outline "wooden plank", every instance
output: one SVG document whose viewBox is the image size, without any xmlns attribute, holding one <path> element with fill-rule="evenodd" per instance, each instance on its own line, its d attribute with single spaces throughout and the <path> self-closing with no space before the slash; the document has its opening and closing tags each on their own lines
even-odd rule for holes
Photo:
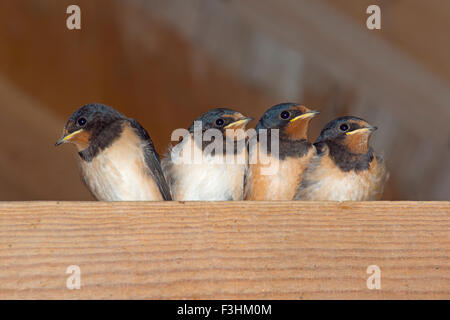
<svg viewBox="0 0 450 320">
<path fill-rule="evenodd" d="M 54 299 L 109 298 L 196 299 L 208 298 L 219 299 L 309 299 L 313 298 L 344 299 L 362 298 L 367 299 L 420 299 L 450 298 L 449 229 L 450 202 L 368 202 L 364 203 L 264 202 L 111 203 L 89 202 L 2 202 L 0 206 L 0 298 Z M 66 289 L 66 267 L 77 264 L 81 269 L 81 290 Z M 381 290 L 369 290 L 366 285 L 368 265 L 378 265 L 381 270 Z"/>
</svg>

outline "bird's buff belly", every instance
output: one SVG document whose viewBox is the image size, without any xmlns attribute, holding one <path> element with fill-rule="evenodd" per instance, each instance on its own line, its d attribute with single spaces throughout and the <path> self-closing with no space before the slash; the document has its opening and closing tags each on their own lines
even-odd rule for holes
<svg viewBox="0 0 450 320">
<path fill-rule="evenodd" d="M 239 200 L 243 200 L 243 181 L 245 165 L 205 165 L 207 164 L 200 165 L 189 164 L 185 165 L 175 165 L 174 169 L 176 180 L 172 187 L 172 191 L 174 200 L 185 201 L 216 201 Z"/>
<path fill-rule="evenodd" d="M 162 201 L 163 199 L 159 190 L 155 182 L 145 169 L 143 156 L 136 153 L 128 153 L 118 156 L 112 156 L 105 154 L 100 154 L 95 159 L 88 163 L 84 162 L 81 163 L 81 170 L 84 181 L 94 196 L 101 201 Z"/>
<path fill-rule="evenodd" d="M 345 173 L 339 172 L 317 172 L 312 180 L 312 182 L 305 191 L 303 200 L 326 201 L 361 201 L 376 200 L 375 198 L 379 192 L 379 179 L 378 179 L 368 171 L 361 173 L 354 172 L 354 171 Z"/>
</svg>

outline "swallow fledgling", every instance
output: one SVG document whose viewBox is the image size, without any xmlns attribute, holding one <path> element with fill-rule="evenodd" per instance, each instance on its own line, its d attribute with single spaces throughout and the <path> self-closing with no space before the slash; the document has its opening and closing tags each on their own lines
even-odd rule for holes
<svg viewBox="0 0 450 320">
<path fill-rule="evenodd" d="M 381 198 L 385 184 L 389 176 L 383 158 L 375 154 L 369 143 L 371 135 L 377 128 L 371 125 L 363 119 L 351 116 L 339 118 L 327 124 L 323 129 L 315 144 L 317 154 L 304 174 L 304 178 L 296 196 L 296 200 L 333 201 L 360 201 L 377 200 Z"/>
<path fill-rule="evenodd" d="M 267 110 L 256 125 L 256 138 L 255 143 L 249 143 L 249 169 L 246 177 L 245 200 L 293 200 L 295 195 L 302 180 L 302 174 L 316 153 L 314 146 L 308 140 L 307 135 L 310 122 L 319 112 L 295 103 L 283 103 L 274 106 Z M 273 140 L 274 134 L 278 134 L 278 139 Z M 278 150 L 276 151 L 274 143 L 278 143 Z M 266 134 L 266 140 L 262 139 L 262 134 Z"/>
<path fill-rule="evenodd" d="M 56 146 L 67 143 L 74 144 L 77 148 L 82 179 L 95 198 L 100 201 L 156 201 L 171 200 L 171 194 L 162 171 L 159 157 L 147 132 L 136 120 L 128 118 L 111 107 L 99 104 L 89 104 L 82 107 L 70 116 L 64 127 L 63 136 L 57 141 Z"/>
<path fill-rule="evenodd" d="M 243 200 L 244 175 L 247 167 L 247 154 L 245 130 L 247 123 L 253 119 L 247 117 L 236 111 L 224 108 L 218 108 L 209 111 L 197 118 L 187 131 L 182 141 L 169 150 L 167 155 L 162 161 L 162 166 L 174 199 L 180 201 L 214 201 Z M 227 161 L 227 157 L 231 157 L 231 161 Z M 221 147 L 218 151 L 216 147 Z"/>
</svg>

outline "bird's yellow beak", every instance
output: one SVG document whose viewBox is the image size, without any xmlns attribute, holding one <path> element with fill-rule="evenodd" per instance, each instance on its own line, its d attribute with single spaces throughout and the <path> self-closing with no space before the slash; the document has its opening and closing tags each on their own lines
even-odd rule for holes
<svg viewBox="0 0 450 320">
<path fill-rule="evenodd" d="M 83 131 L 83 128 L 72 133 L 62 137 L 56 142 L 55 146 L 58 146 L 65 143 L 69 141 L 75 136 Z"/>
<path fill-rule="evenodd" d="M 377 130 L 377 127 L 375 127 L 371 126 L 371 127 L 362 128 L 351 131 L 346 133 L 347 137 L 348 136 L 356 134 L 371 133 L 376 130 Z"/>
<path fill-rule="evenodd" d="M 244 117 L 239 119 L 238 120 L 233 122 L 229 124 L 224 127 L 226 129 L 238 129 L 243 128 L 254 118 L 248 117 Z"/>
<path fill-rule="evenodd" d="M 293 122 L 302 119 L 307 119 L 312 118 L 319 114 L 321 112 L 317 111 L 309 111 L 290 120 L 290 122 Z"/>
</svg>

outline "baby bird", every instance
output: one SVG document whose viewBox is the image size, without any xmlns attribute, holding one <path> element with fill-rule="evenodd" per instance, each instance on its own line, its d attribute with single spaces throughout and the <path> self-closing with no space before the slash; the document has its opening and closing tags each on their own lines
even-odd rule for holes
<svg viewBox="0 0 450 320">
<path fill-rule="evenodd" d="M 307 138 L 308 127 L 312 118 L 320 112 L 308 109 L 304 106 L 293 103 L 282 103 L 274 106 L 267 110 L 259 121 L 256 127 L 256 139 L 250 139 L 249 148 L 249 169 L 246 177 L 245 200 L 293 200 L 301 182 L 303 172 L 307 167 L 310 161 L 316 155 L 316 150 Z M 277 132 L 279 139 L 272 139 Z M 279 145 L 277 154 L 274 143 Z M 267 138 L 263 140 L 263 133 Z"/>
<path fill-rule="evenodd" d="M 66 143 L 71 143 L 77 146 L 82 179 L 96 199 L 102 201 L 154 201 L 171 200 L 171 195 L 160 165 L 160 159 L 147 132 L 136 120 L 128 118 L 112 108 L 101 104 L 89 104 L 82 107 L 70 116 L 64 127 L 63 136 L 57 141 L 56 146 Z"/>
<path fill-rule="evenodd" d="M 245 129 L 247 123 L 253 119 L 246 117 L 236 111 L 219 107 L 201 115 L 190 127 L 186 132 L 183 140 L 171 149 L 162 161 L 163 170 L 170 187 L 174 200 L 185 201 L 212 201 L 243 200 L 244 175 L 247 165 L 247 155 Z"/>
<path fill-rule="evenodd" d="M 298 200 L 356 201 L 377 200 L 381 198 L 385 184 L 389 175 L 382 157 L 376 156 L 373 150 L 369 145 L 369 140 L 372 134 L 377 128 L 372 126 L 364 120 L 353 116 L 339 118 L 327 124 L 323 129 L 315 144 L 317 154 L 304 174 L 302 183 L 295 197 Z"/>
</svg>

